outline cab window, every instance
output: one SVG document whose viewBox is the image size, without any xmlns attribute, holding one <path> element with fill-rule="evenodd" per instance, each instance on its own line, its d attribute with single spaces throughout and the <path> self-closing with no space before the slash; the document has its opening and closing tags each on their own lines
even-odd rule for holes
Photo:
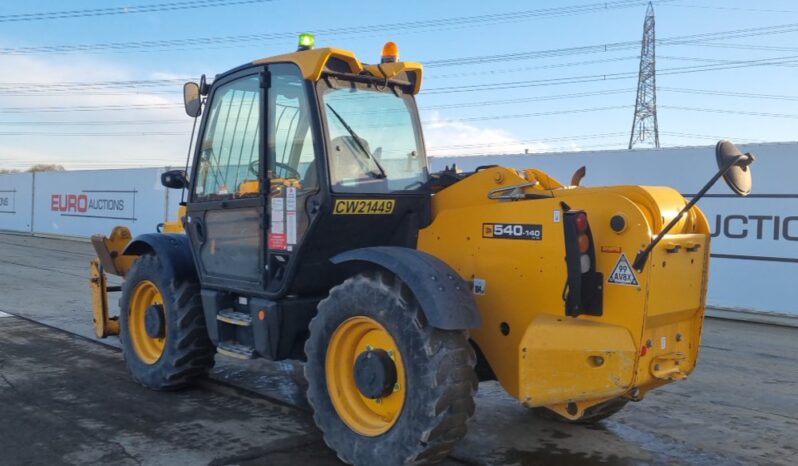
<svg viewBox="0 0 798 466">
<path fill-rule="evenodd" d="M 208 117 L 206 130 L 201 142 L 199 162 L 195 188 L 195 201 L 256 196 L 258 189 L 251 189 L 253 184 L 257 184 L 259 175 L 259 159 L 261 139 L 260 111 L 261 93 L 259 76 L 256 74 L 238 79 L 217 88 L 213 94 Z"/>
<path fill-rule="evenodd" d="M 272 125 L 273 139 L 270 143 L 269 158 L 269 177 L 273 183 L 277 180 L 294 180 L 300 189 L 311 189 L 319 186 L 314 163 L 315 157 L 310 112 L 310 105 L 303 79 L 298 68 L 291 64 L 276 64 L 270 66 L 271 84 L 269 91 L 268 120 Z"/>
<path fill-rule="evenodd" d="M 383 193 L 420 190 L 425 187 L 428 176 L 425 156 L 413 97 L 396 87 L 351 82 L 331 77 L 320 83 L 329 149 L 328 153 L 332 191 L 348 193 Z"/>
</svg>

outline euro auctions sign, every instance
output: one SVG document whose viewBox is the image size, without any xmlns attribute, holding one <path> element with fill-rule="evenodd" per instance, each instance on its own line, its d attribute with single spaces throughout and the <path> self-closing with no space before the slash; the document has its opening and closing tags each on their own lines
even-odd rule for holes
<svg viewBox="0 0 798 466">
<path fill-rule="evenodd" d="M 136 235 L 156 231 L 158 225 L 167 219 L 166 209 L 169 202 L 166 190 L 160 183 L 160 174 L 165 170 L 157 168 L 141 169 L 74 171 L 37 173 L 35 177 L 33 227 L 35 233 L 70 236 L 87 237 L 99 233 L 108 235 L 115 226 L 126 226 Z M 179 190 L 175 199 L 179 200 Z"/>
<path fill-rule="evenodd" d="M 50 197 L 50 210 L 63 216 L 99 218 L 136 221 L 136 200 L 137 190 L 86 190 L 75 193 L 53 193 Z"/>
</svg>

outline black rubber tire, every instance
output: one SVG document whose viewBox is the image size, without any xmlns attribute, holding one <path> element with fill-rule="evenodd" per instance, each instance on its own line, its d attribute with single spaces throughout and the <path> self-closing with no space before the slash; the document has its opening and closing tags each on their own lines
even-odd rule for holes
<svg viewBox="0 0 798 466">
<path fill-rule="evenodd" d="M 619 397 L 593 406 L 586 409 L 583 416 L 580 419 L 574 420 L 569 419 L 547 408 L 533 408 L 532 410 L 535 416 L 545 419 L 572 424 L 581 424 L 586 425 L 593 424 L 610 417 L 618 412 L 625 407 L 629 400 Z"/>
<path fill-rule="evenodd" d="M 146 254 L 137 259 L 126 276 L 119 305 L 120 309 L 120 340 L 126 365 L 134 381 L 151 389 L 158 390 L 174 390 L 183 388 L 199 377 L 206 375 L 214 363 L 214 355 L 216 351 L 208 335 L 200 297 L 200 290 L 195 277 L 173 277 L 168 275 L 158 255 Z M 132 345 L 129 334 L 128 318 L 131 295 L 137 284 L 144 280 L 148 280 L 154 283 L 163 297 L 166 322 L 166 340 L 163 354 L 155 363 L 149 364 L 141 360 Z"/>
<path fill-rule="evenodd" d="M 391 274 L 374 272 L 355 276 L 332 289 L 329 296 L 319 304 L 317 316 L 310 322 L 310 336 L 305 345 L 307 360 L 304 372 L 309 384 L 307 398 L 314 411 L 314 419 L 327 445 L 337 452 L 339 458 L 346 463 L 358 465 L 372 465 L 429 464 L 441 461 L 465 434 L 467 421 L 473 414 L 477 380 L 474 372 L 475 354 L 464 331 L 446 331 L 430 327 L 421 308 L 408 288 Z M 326 390 L 325 357 L 332 334 L 343 321 L 353 316 L 367 316 L 381 323 L 395 340 L 405 365 L 407 392 L 403 409 L 396 423 L 385 433 L 375 437 L 362 436 L 349 428 L 339 417 Z"/>
</svg>

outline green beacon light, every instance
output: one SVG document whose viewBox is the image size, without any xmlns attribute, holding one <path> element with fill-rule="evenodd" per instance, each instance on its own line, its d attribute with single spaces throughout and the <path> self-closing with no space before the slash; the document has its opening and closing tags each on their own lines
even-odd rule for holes
<svg viewBox="0 0 798 466">
<path fill-rule="evenodd" d="M 315 38 L 313 34 L 309 33 L 301 33 L 299 36 L 299 44 L 298 51 L 308 50 L 314 47 L 315 43 Z"/>
</svg>

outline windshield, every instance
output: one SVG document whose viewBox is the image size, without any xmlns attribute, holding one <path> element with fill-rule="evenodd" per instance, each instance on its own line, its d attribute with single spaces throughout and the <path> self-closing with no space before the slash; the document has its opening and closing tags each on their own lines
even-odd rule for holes
<svg viewBox="0 0 798 466">
<path fill-rule="evenodd" d="M 415 115 L 415 105 L 411 95 L 405 94 L 398 90 L 395 94 L 391 88 L 361 83 L 355 83 L 331 78 L 321 82 L 322 104 L 327 124 L 331 186 L 335 192 L 368 193 L 384 193 L 406 190 L 417 190 L 424 187 L 428 177 L 425 156 Z"/>
</svg>

